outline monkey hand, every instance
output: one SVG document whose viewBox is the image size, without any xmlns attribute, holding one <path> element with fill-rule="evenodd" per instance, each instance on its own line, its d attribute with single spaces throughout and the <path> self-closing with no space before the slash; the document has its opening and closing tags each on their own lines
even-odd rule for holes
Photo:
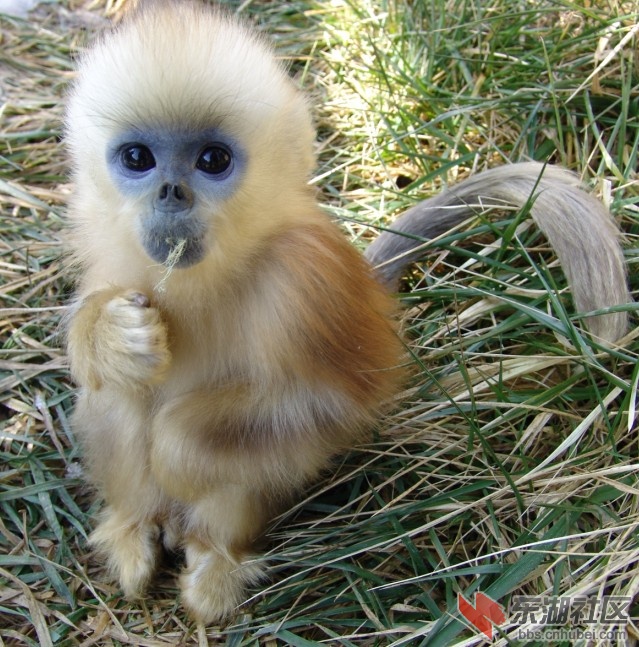
<svg viewBox="0 0 639 647">
<path fill-rule="evenodd" d="M 155 383 L 162 380 L 170 362 L 170 356 L 167 343 L 167 330 L 160 318 L 159 311 L 150 304 L 148 297 L 140 292 L 129 291 L 120 296 L 115 297 L 106 304 L 106 312 L 109 324 L 105 331 L 104 340 L 111 355 L 116 372 L 125 377 L 126 381 L 145 383 Z"/>
<path fill-rule="evenodd" d="M 162 381 L 170 364 L 170 353 L 168 349 L 167 330 L 158 310 L 152 306 L 148 296 L 133 290 L 123 291 L 101 291 L 94 293 L 87 298 L 76 314 L 69 332 L 69 353 L 73 372 L 80 383 L 99 389 L 103 384 L 113 384 L 129 388 L 139 386 L 156 384 Z"/>
</svg>

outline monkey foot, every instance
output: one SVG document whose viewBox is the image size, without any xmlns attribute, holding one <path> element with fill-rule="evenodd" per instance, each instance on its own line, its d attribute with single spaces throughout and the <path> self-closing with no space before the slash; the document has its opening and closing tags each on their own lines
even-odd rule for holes
<svg viewBox="0 0 639 647">
<path fill-rule="evenodd" d="M 103 519 L 91 535 L 90 541 L 98 553 L 106 557 L 107 566 L 114 579 L 118 580 L 123 591 L 128 598 L 136 598 L 142 595 L 154 571 L 157 561 L 159 546 L 159 528 L 154 524 L 132 523 L 108 507 L 103 514 Z"/>
<path fill-rule="evenodd" d="M 206 624 L 225 621 L 232 616 L 246 599 L 246 588 L 262 580 L 264 576 L 262 568 L 257 562 L 248 561 L 238 562 L 216 551 L 199 547 L 187 546 L 187 568 L 180 579 L 183 605 L 197 621 Z"/>
</svg>

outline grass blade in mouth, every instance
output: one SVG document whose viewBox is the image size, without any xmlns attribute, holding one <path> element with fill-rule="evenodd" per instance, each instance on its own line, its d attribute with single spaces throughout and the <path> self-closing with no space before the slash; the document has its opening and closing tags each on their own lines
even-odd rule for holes
<svg viewBox="0 0 639 647">
<path fill-rule="evenodd" d="M 183 254 L 187 244 L 187 239 L 180 239 L 172 248 L 164 264 L 164 268 L 162 272 L 162 277 L 158 283 L 154 286 L 154 291 L 160 293 L 166 290 L 166 283 Z M 173 240 L 166 240 L 167 244 L 172 244 Z"/>
</svg>

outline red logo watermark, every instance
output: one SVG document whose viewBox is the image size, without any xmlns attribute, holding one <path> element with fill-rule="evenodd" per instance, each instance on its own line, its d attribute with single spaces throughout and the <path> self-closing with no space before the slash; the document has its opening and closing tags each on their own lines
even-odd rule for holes
<svg viewBox="0 0 639 647">
<path fill-rule="evenodd" d="M 505 623 L 507 619 L 505 613 L 504 607 L 485 594 L 477 592 L 474 597 L 474 605 L 469 601 L 460 593 L 458 593 L 457 602 L 459 612 L 469 623 L 491 640 L 493 637 L 493 626 Z"/>
<path fill-rule="evenodd" d="M 515 595 L 511 598 L 507 617 L 504 607 L 483 592 L 477 590 L 472 602 L 459 593 L 457 597 L 458 613 L 472 626 L 492 641 L 496 628 L 509 623 L 509 630 L 516 640 L 547 642 L 551 644 L 566 642 L 573 644 L 580 642 L 604 642 L 621 645 L 629 644 L 627 628 L 631 611 L 632 597 L 626 596 L 546 595 Z"/>
</svg>

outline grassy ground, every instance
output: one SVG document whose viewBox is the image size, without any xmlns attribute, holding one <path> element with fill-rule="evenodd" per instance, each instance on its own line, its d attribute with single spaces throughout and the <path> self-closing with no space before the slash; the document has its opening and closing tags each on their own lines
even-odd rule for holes
<svg viewBox="0 0 639 647">
<path fill-rule="evenodd" d="M 59 137 L 64 88 L 72 75 L 71 54 L 103 21 L 105 6 L 67 0 L 41 6 L 27 22 L 0 17 L 0 299 L 0 462 L 0 645 L 298 645 L 475 645 L 484 640 L 458 620 L 456 596 L 481 590 L 507 606 L 512 594 L 636 596 L 639 591 L 639 448 L 636 423 L 639 343 L 634 331 L 611 350 L 596 345 L 578 328 L 560 268 L 535 229 L 510 212 L 498 225 L 483 217 L 445 239 L 429 260 L 426 274 L 418 268 L 408 278 L 403 321 L 416 372 L 397 411 L 372 432 L 371 443 L 352 452 L 295 509 L 274 524 L 266 540 L 272 578 L 228 628 L 194 626 L 181 611 L 170 564 L 143 603 L 127 603 L 91 557 L 85 541 L 97 507 L 82 482 L 78 449 L 68 422 L 73 395 L 57 324 L 71 288 L 60 261 L 59 233 L 68 189 Z M 256 2 L 229 2 L 267 29 L 316 106 L 320 161 L 314 181 L 329 213 L 338 219 L 355 245 L 363 247 L 380 225 L 417 200 L 479 169 L 526 157 L 562 163 L 575 170 L 609 206 L 622 230 L 632 286 L 636 295 L 639 246 L 637 150 L 639 139 L 639 54 L 636 3 L 608 0 L 575 3 L 546 0 L 400 0 Z M 503 624 L 495 644 L 516 644 L 516 622 Z M 618 627 L 633 645 L 639 634 L 633 620 Z M 603 638 L 587 644 L 616 644 Z"/>
</svg>

